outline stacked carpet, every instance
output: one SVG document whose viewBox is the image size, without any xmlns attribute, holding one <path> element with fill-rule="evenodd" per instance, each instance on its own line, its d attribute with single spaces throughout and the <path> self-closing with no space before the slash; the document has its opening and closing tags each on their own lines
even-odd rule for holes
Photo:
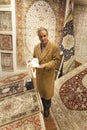
<svg viewBox="0 0 87 130">
<path fill-rule="evenodd" d="M 9 78 L 9 77 L 2 80 L 1 79 L 0 90 L 0 130 L 45 130 L 45 126 L 43 117 L 42 112 L 42 106 L 39 94 L 36 90 L 32 89 L 33 90 L 24 91 L 24 78 L 22 78 L 18 79 L 17 74 L 15 78 L 15 76 Z M 3 82 L 5 81 L 4 80 L 8 81 L 9 82 Z M 26 75 L 26 73 L 24 77 L 28 76 Z M 14 80 L 13 79 L 16 79 L 17 76 L 17 80 Z M 6 87 L 5 84 L 5 83 L 6 83 Z M 13 80 L 13 82 L 11 81 Z"/>
</svg>

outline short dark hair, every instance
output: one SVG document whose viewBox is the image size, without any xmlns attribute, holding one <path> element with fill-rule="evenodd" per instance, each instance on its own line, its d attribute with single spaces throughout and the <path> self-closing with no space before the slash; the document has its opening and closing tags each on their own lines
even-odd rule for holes
<svg viewBox="0 0 87 130">
<path fill-rule="evenodd" d="M 39 29 L 38 27 L 37 33 L 39 36 L 39 32 L 43 31 L 47 31 L 46 32 L 48 36 L 48 30 L 46 28 L 42 27 L 40 27 Z"/>
</svg>

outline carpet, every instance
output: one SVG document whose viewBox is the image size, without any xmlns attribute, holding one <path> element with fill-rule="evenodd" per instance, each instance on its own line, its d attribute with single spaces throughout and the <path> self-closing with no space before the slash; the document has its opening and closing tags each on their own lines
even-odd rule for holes
<svg viewBox="0 0 87 130">
<path fill-rule="evenodd" d="M 0 78 L 0 98 L 1 98 L 12 95 L 13 94 L 19 93 L 24 91 L 25 79 L 26 79 L 28 75 L 27 71 L 26 73 L 22 73 L 16 74 L 9 76 L 3 77 L 5 78 Z"/>
<path fill-rule="evenodd" d="M 44 120 L 43 119 L 43 115 L 41 113 L 37 113 L 39 114 L 36 114 L 32 116 L 27 117 L 17 121 L 11 123 L 3 126 L 0 128 L 0 130 L 46 130 L 45 127 Z"/>
<path fill-rule="evenodd" d="M 8 96 L 4 98 L 1 98 L 0 101 L 0 126 L 4 125 L 11 122 L 18 120 L 27 116 L 35 115 L 35 114 L 40 112 L 42 111 L 42 107 L 40 97 L 38 93 L 34 90 L 30 90 L 32 91 L 28 91 L 21 93 L 19 93 L 14 95 Z"/>
<path fill-rule="evenodd" d="M 8 76 L 2 77 L 0 77 L 0 86 L 3 85 L 17 81 L 21 80 L 22 79 L 26 78 L 27 75 L 28 77 L 28 72 L 23 72 L 25 73 L 19 73 Z"/>
<path fill-rule="evenodd" d="M 52 104 L 51 109 L 57 123 L 60 129 L 61 130 L 87 130 L 87 63 L 84 64 L 79 66 L 72 71 L 65 75 L 55 81 L 55 90 L 54 97 L 52 99 Z"/>
</svg>

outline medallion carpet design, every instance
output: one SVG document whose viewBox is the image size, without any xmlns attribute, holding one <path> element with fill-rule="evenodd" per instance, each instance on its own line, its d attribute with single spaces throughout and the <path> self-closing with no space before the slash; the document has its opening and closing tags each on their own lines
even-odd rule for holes
<svg viewBox="0 0 87 130">
<path fill-rule="evenodd" d="M 60 49 L 63 53 L 64 59 L 63 66 L 62 70 L 63 68 L 62 72 L 63 70 L 63 74 L 65 74 L 73 69 L 74 68 L 73 64 L 74 66 L 74 57 L 73 59 L 74 55 L 75 48 L 74 43 L 74 36 L 73 21 L 73 2 L 72 2 L 69 0 L 68 4 L 67 5 L 67 10 L 64 22 L 64 24 L 62 36 L 60 44 Z"/>
<path fill-rule="evenodd" d="M 51 105 L 52 112 L 58 125 L 60 128 L 60 130 L 87 130 L 87 63 L 81 65 L 72 71 L 65 75 L 55 81 L 55 91 L 54 96 L 52 100 L 52 107 Z"/>
<path fill-rule="evenodd" d="M 5 124 L 9 123 L 13 121 L 15 121 L 19 119 L 23 118 L 27 116 L 35 115 L 37 113 L 41 112 L 41 104 L 39 94 L 34 90 L 30 90 L 32 91 L 28 91 L 18 94 L 6 97 L 0 100 L 0 126 L 4 125 Z"/>
<path fill-rule="evenodd" d="M 61 87 L 59 93 L 62 100 L 66 107 L 73 110 L 87 110 L 87 68 L 85 69 L 81 72 L 71 78 L 64 83 Z"/>
<path fill-rule="evenodd" d="M 12 124 L 8 124 L 6 125 L 1 127 L 0 130 L 45 130 L 45 127 L 43 117 L 41 113 L 38 113 L 38 114 L 28 117 L 22 119 L 15 122 L 10 123 Z"/>
</svg>

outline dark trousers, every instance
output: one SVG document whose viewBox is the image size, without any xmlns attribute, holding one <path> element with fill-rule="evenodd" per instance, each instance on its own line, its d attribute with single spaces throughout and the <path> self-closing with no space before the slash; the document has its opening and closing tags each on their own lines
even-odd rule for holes
<svg viewBox="0 0 87 130">
<path fill-rule="evenodd" d="M 47 100 L 43 98 L 41 98 L 44 109 L 47 108 L 49 109 L 51 106 L 51 99 Z"/>
</svg>

